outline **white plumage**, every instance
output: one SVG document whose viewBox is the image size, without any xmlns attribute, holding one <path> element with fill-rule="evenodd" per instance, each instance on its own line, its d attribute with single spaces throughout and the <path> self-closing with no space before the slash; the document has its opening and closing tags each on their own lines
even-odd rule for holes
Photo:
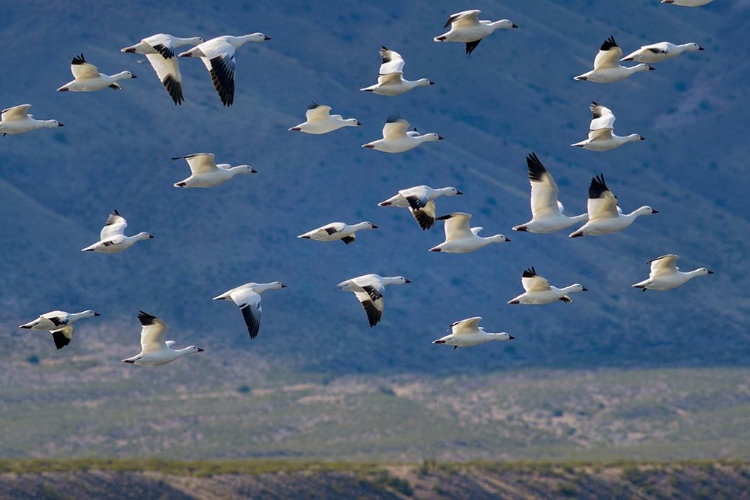
<svg viewBox="0 0 750 500">
<path fill-rule="evenodd" d="M 602 152 L 611 150 L 630 142 L 636 142 L 645 140 L 645 138 L 637 134 L 631 134 L 627 136 L 619 136 L 613 133 L 613 128 L 616 118 L 610 109 L 595 102 L 592 102 L 590 109 L 592 116 L 589 129 L 588 139 L 570 145 L 574 147 L 581 147 L 588 150 Z"/>
<path fill-rule="evenodd" d="M 405 61 L 399 53 L 383 46 L 380 51 L 381 59 L 381 64 L 379 72 L 378 83 L 360 90 L 386 96 L 395 96 L 403 94 L 417 87 L 427 87 L 435 83 L 425 77 L 415 81 L 410 81 L 403 78 L 403 69 L 405 65 Z"/>
<path fill-rule="evenodd" d="M 622 56 L 622 51 L 615 41 L 614 37 L 609 37 L 601 46 L 599 51 L 595 58 L 593 70 L 573 78 L 577 80 L 590 81 L 596 83 L 610 83 L 622 80 L 637 72 L 649 71 L 655 69 L 645 64 L 640 64 L 630 67 L 624 67 L 619 64 L 619 61 Z"/>
<path fill-rule="evenodd" d="M 384 309 L 384 296 L 385 286 L 390 285 L 400 285 L 412 282 L 402 276 L 392 277 L 382 277 L 376 274 L 367 274 L 341 282 L 337 285 L 341 290 L 353 292 L 363 307 L 367 315 L 370 327 L 373 327 L 380 322 Z"/>
<path fill-rule="evenodd" d="M 409 123 L 404 119 L 399 116 L 391 115 L 387 120 L 382 132 L 384 138 L 369 143 L 362 146 L 364 148 L 373 149 L 388 153 L 401 153 L 414 148 L 425 142 L 429 142 L 443 140 L 438 134 L 432 133 L 421 135 L 416 131 L 408 131 L 409 127 Z"/>
<path fill-rule="evenodd" d="M 465 253 L 475 251 L 493 243 L 497 243 L 510 242 L 510 240 L 500 233 L 489 237 L 481 237 L 477 234 L 484 228 L 480 227 L 470 228 L 471 214 L 459 212 L 455 212 L 435 219 L 445 221 L 445 241 L 429 250 L 432 252 L 455 253 Z"/>
<path fill-rule="evenodd" d="M 402 208 L 409 208 L 414 218 L 424 231 L 433 227 L 436 215 L 436 205 L 434 200 L 442 196 L 451 196 L 460 195 L 463 193 L 454 187 L 448 187 L 435 189 L 425 185 L 422 185 L 400 190 L 397 194 L 390 198 L 379 203 L 378 206 L 390 206 Z"/>
<path fill-rule="evenodd" d="M 622 58 L 621 61 L 638 61 L 644 63 L 656 63 L 676 57 L 685 52 L 703 51 L 705 49 L 696 43 L 687 43 L 678 45 L 667 42 L 660 42 L 643 46 L 630 54 Z"/>
<path fill-rule="evenodd" d="M 521 281 L 526 293 L 518 296 L 508 302 L 508 304 L 518 304 L 539 305 L 548 304 L 559 300 L 568 303 L 574 302 L 567 294 L 586 291 L 588 290 L 579 284 L 575 284 L 562 288 L 558 288 L 550 285 L 547 279 L 537 275 L 535 268 L 531 267 L 523 272 Z"/>
<path fill-rule="evenodd" d="M 203 352 L 204 350 L 195 346 L 190 346 L 177 350 L 173 350 L 169 347 L 174 344 L 174 341 L 166 341 L 165 338 L 168 326 L 163 320 L 140 310 L 138 318 L 142 326 L 141 335 L 141 352 L 137 355 L 123 360 L 123 362 L 142 366 L 157 366 L 169 363 L 187 354 Z"/>
<path fill-rule="evenodd" d="M 499 29 L 505 29 L 518 28 L 518 26 L 508 19 L 499 20 L 494 22 L 486 20 L 479 20 L 478 16 L 481 10 L 468 10 L 451 15 L 443 27 L 447 28 L 450 24 L 451 28 L 448 32 L 434 38 L 434 42 L 458 42 L 466 44 L 466 54 L 471 54 L 476 48 L 482 39 Z"/>
<path fill-rule="evenodd" d="M 303 234 L 298 236 L 298 238 L 305 239 L 310 239 L 323 242 L 342 241 L 347 245 L 355 241 L 356 233 L 362 230 L 376 229 L 379 227 L 369 222 L 361 222 L 353 225 L 349 225 L 342 222 L 332 222 Z"/>
<path fill-rule="evenodd" d="M 680 256 L 673 254 L 667 254 L 649 261 L 650 267 L 650 273 L 649 278 L 641 282 L 631 285 L 635 288 L 640 288 L 644 291 L 649 290 L 667 291 L 678 287 L 697 277 L 714 273 L 706 268 L 701 268 L 686 272 L 681 272 L 675 263 Z"/>
<path fill-rule="evenodd" d="M 100 74 L 96 66 L 86 62 L 83 54 L 74 57 L 71 63 L 71 71 L 75 79 L 56 90 L 58 91 L 85 92 L 91 92 L 100 90 L 109 87 L 115 90 L 121 90 L 121 86 L 117 82 L 124 79 L 138 78 L 129 71 L 123 71 L 113 75 Z"/>
<path fill-rule="evenodd" d="M 186 159 L 191 171 L 191 176 L 181 181 L 174 184 L 175 187 L 198 188 L 211 188 L 222 184 L 237 175 L 258 173 L 256 170 L 247 165 L 232 166 L 228 164 L 216 164 L 214 155 L 210 153 L 198 153 L 180 157 L 174 157 L 170 160 Z"/>
<path fill-rule="evenodd" d="M 257 283 L 251 282 L 232 289 L 218 296 L 213 298 L 213 300 L 229 300 L 235 303 L 240 309 L 242 313 L 251 339 L 256 338 L 259 332 L 262 309 L 261 302 L 261 294 L 267 290 L 286 288 L 284 284 L 279 282 L 263 283 Z"/>
<path fill-rule="evenodd" d="M 115 208 L 109 216 L 105 224 L 100 233 L 100 241 L 97 242 L 81 250 L 102 253 L 115 253 L 123 251 L 130 247 L 138 241 L 148 239 L 152 239 L 155 237 L 145 231 L 132 236 L 125 236 L 124 231 L 127 226 L 127 222 Z"/>
<path fill-rule="evenodd" d="M 27 113 L 32 104 L 23 104 L 2 110 L 0 118 L 0 132 L 3 136 L 21 134 L 44 128 L 55 128 L 64 126 L 65 125 L 55 120 L 38 120 L 34 119 L 32 114 Z"/>
<path fill-rule="evenodd" d="M 453 346 L 454 350 L 459 347 L 472 347 L 492 341 L 502 341 L 513 340 L 516 338 L 505 332 L 495 333 L 485 332 L 483 327 L 479 327 L 478 325 L 482 318 L 480 317 L 473 317 L 455 322 L 451 326 L 451 334 L 448 335 L 434 341 L 433 344 L 443 344 Z"/>
<path fill-rule="evenodd" d="M 306 121 L 289 129 L 291 131 L 297 131 L 309 134 L 319 135 L 328 133 L 344 127 L 352 127 L 361 126 L 360 122 L 354 118 L 345 119 L 340 115 L 330 115 L 331 107 L 326 105 L 321 105 L 314 102 L 308 106 L 306 114 Z"/>
</svg>

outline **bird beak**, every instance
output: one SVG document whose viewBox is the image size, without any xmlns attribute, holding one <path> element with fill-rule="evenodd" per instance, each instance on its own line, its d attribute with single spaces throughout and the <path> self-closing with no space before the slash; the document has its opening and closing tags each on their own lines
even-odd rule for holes
<svg viewBox="0 0 750 500">
<path fill-rule="evenodd" d="M 645 141 L 646 139 L 645 137 L 641 136 L 640 139 L 641 141 Z"/>
<path fill-rule="evenodd" d="M 430 80 L 429 83 L 430 85 L 434 85 L 436 83 Z M 702 48 L 701 50 L 703 50 Z"/>
<path fill-rule="evenodd" d="M 516 340 L 514 339 L 516 338 L 511 335 L 509 335 L 509 340 Z"/>
<path fill-rule="evenodd" d="M 204 352 L 204 349 L 200 348 L 199 349 L 198 347 L 197 352 Z"/>
<path fill-rule="evenodd" d="M 281 286 L 282 288 L 286 288 L 287 286 L 286 285 L 282 283 Z"/>
<path fill-rule="evenodd" d="M 133 74 L 131 74 L 131 78 L 133 79 L 137 79 L 137 76 Z"/>
<path fill-rule="evenodd" d="M 411 283 L 411 280 L 407 279 L 405 279 L 405 283 Z"/>
<path fill-rule="evenodd" d="M 443 138 L 442 136 L 438 135 L 438 140 L 444 140 L 444 136 Z"/>
<path fill-rule="evenodd" d="M 651 71 L 656 69 L 656 68 L 652 66 L 648 66 L 648 70 Z"/>
<path fill-rule="evenodd" d="M 457 195 L 462 195 L 463 193 L 462 192 L 457 190 L 457 194 L 456 192 Z"/>
<path fill-rule="evenodd" d="M 378 228 L 378 226 L 373 224 L 372 227 L 374 229 Z"/>
<path fill-rule="evenodd" d="M 511 240 L 510 239 L 506 237 L 505 240 L 507 242 L 511 242 Z"/>
<path fill-rule="evenodd" d="M 267 36 L 264 36 L 264 40 L 266 41 L 271 40 L 271 37 Z"/>
<path fill-rule="evenodd" d="M 154 239 L 155 237 L 156 236 L 150 235 L 149 234 L 149 239 Z"/>
<path fill-rule="evenodd" d="M 714 274 L 714 272 L 710 270 L 708 270 L 708 274 Z"/>
<path fill-rule="evenodd" d="M 582 291 L 586 292 L 587 290 L 588 292 L 588 289 L 584 287 L 582 287 Z"/>
<path fill-rule="evenodd" d="M 516 29 L 520 27 L 519 26 L 515 24 L 512 24 L 512 28 Z"/>
<path fill-rule="evenodd" d="M 94 312 L 94 316 L 96 317 L 97 316 L 101 316 L 100 313 Z"/>
<path fill-rule="evenodd" d="M 363 148 L 372 149 L 374 148 L 374 146 L 369 144 L 367 144 L 362 146 Z"/>
<path fill-rule="evenodd" d="M 65 125 L 63 123 L 59 122 L 58 123 L 58 127 L 64 127 Z"/>
<path fill-rule="evenodd" d="M 362 125 L 360 121 L 358 121 L 356 122 L 357 126 L 361 126 Z"/>
<path fill-rule="evenodd" d="M 704 51 L 706 49 L 704 48 L 699 46 L 698 50 L 700 51 Z"/>
<path fill-rule="evenodd" d="M 659 213 L 659 211 L 655 209 L 652 209 L 652 213 L 655 214 Z"/>
</svg>

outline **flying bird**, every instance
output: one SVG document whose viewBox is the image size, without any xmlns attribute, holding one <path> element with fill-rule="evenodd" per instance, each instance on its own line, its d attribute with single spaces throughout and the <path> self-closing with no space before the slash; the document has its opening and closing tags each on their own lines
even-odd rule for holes
<svg viewBox="0 0 750 500">
<path fill-rule="evenodd" d="M 548 280 L 538 275 L 534 267 L 532 267 L 523 271 L 521 282 L 526 292 L 509 301 L 508 304 L 518 304 L 539 305 L 548 304 L 559 300 L 565 303 L 570 303 L 574 301 L 568 296 L 571 293 L 588 291 L 581 284 L 574 284 L 563 288 L 559 288 L 549 285 Z"/>
<path fill-rule="evenodd" d="M 213 298 L 213 300 L 229 300 L 233 302 L 240 308 L 248 330 L 251 339 L 256 338 L 259 332 L 262 308 L 261 305 L 261 294 L 267 290 L 284 288 L 287 286 L 279 282 L 263 283 L 256 283 L 252 282 L 232 289 L 218 296 Z"/>
<path fill-rule="evenodd" d="M 401 190 L 397 194 L 390 198 L 379 203 L 378 206 L 390 206 L 402 208 L 408 208 L 416 221 L 423 230 L 428 230 L 434 226 L 436 214 L 436 205 L 434 200 L 442 196 L 449 196 L 462 195 L 462 192 L 454 187 L 448 187 L 435 189 L 425 185 L 421 185 Z"/>
<path fill-rule="evenodd" d="M 613 35 L 603 42 L 598 53 L 595 58 L 593 70 L 573 78 L 576 80 L 588 81 L 596 83 L 610 83 L 622 80 L 637 72 L 653 70 L 654 68 L 645 64 L 640 64 L 630 67 L 621 66 L 619 62 L 622 57 L 622 51 L 616 42 Z"/>
<path fill-rule="evenodd" d="M 466 44 L 466 54 L 471 54 L 479 44 L 482 39 L 499 29 L 505 29 L 518 28 L 518 26 L 508 19 L 499 20 L 494 22 L 486 20 L 479 20 L 478 17 L 480 10 L 468 10 L 451 15 L 443 27 L 446 28 L 450 25 L 451 29 L 446 33 L 434 38 L 434 42 L 458 42 Z"/>
<path fill-rule="evenodd" d="M 97 242 L 81 250 L 102 253 L 117 253 L 129 248 L 138 241 L 148 239 L 152 239 L 155 237 L 145 231 L 132 236 L 125 236 L 124 231 L 127 226 L 127 222 L 115 209 L 109 216 L 105 224 L 100 233 L 100 241 Z"/>
<path fill-rule="evenodd" d="M 451 334 L 448 335 L 434 341 L 433 344 L 443 344 L 453 346 L 454 350 L 459 347 L 472 347 L 492 341 L 500 341 L 515 340 L 515 337 L 505 332 L 495 333 L 485 332 L 484 328 L 477 326 L 482 318 L 480 317 L 474 317 L 454 322 L 451 326 Z"/>
<path fill-rule="evenodd" d="M 71 71 L 74 77 L 74 80 L 57 89 L 57 91 L 86 92 L 91 92 L 100 90 L 109 87 L 115 90 L 121 90 L 122 88 L 117 82 L 124 79 L 133 79 L 137 77 L 128 71 L 123 71 L 113 75 L 109 75 L 101 74 L 96 67 L 86 61 L 83 54 L 74 57 L 71 63 Z"/>
<path fill-rule="evenodd" d="M 480 227 L 470 228 L 471 214 L 459 212 L 455 212 L 435 219 L 445 221 L 445 241 L 429 250 L 431 252 L 454 253 L 466 253 L 478 250 L 492 243 L 497 243 L 510 242 L 510 240 L 500 233 L 489 237 L 481 237 L 477 234 L 484 228 Z"/>
<path fill-rule="evenodd" d="M 216 164 L 214 155 L 210 153 L 198 153 L 180 157 L 171 157 L 172 161 L 182 159 L 186 160 L 191 171 L 191 176 L 181 181 L 174 184 L 175 187 L 198 188 L 211 188 L 222 184 L 237 175 L 258 173 L 256 170 L 247 165 L 232 166 L 228 164 Z"/>
<path fill-rule="evenodd" d="M 342 222 L 333 222 L 298 236 L 298 238 L 305 239 L 310 239 L 323 242 L 342 241 L 347 245 L 355 241 L 356 233 L 361 230 L 377 229 L 379 227 L 369 222 L 361 222 L 353 225 L 349 225 Z"/>
<path fill-rule="evenodd" d="M 180 38 L 167 34 L 157 34 L 143 39 L 135 45 L 123 48 L 120 52 L 133 53 L 145 55 L 163 85 L 176 105 L 180 105 L 184 100 L 182 88 L 182 79 L 177 58 L 174 49 L 181 46 L 201 44 L 205 41 L 199 37 Z"/>
<path fill-rule="evenodd" d="M 381 64 L 379 72 L 378 83 L 360 90 L 386 96 L 395 96 L 403 94 L 417 87 L 427 87 L 435 83 L 425 77 L 415 81 L 411 81 L 403 79 L 403 69 L 405 65 L 405 61 L 399 53 L 383 46 L 380 51 L 381 60 Z"/>
<path fill-rule="evenodd" d="M 385 286 L 390 285 L 399 285 L 411 283 L 411 281 L 401 276 L 393 277 L 382 277 L 376 274 L 368 274 L 344 281 L 337 285 L 341 290 L 353 292 L 363 307 L 367 315 L 370 327 L 373 327 L 380 322 L 384 309 L 384 298 Z"/>
<path fill-rule="evenodd" d="M 680 256 L 673 254 L 668 254 L 656 258 L 649 261 L 650 267 L 650 274 L 648 279 L 632 285 L 632 287 L 642 289 L 643 291 L 650 290 L 667 291 L 683 285 L 694 278 L 711 274 L 714 272 L 703 267 L 689 272 L 681 272 L 675 263 Z"/>
<path fill-rule="evenodd" d="M 345 119 L 340 115 L 330 115 L 331 107 L 326 105 L 321 105 L 314 102 L 308 106 L 306 114 L 306 121 L 289 129 L 291 131 L 297 131 L 309 134 L 319 135 L 328 133 L 344 127 L 362 126 L 360 122 L 354 118 Z"/>
<path fill-rule="evenodd" d="M 0 132 L 4 136 L 9 135 L 21 134 L 45 128 L 53 128 L 62 127 L 65 125 L 55 120 L 39 120 L 33 119 L 33 115 L 27 113 L 31 105 L 29 104 L 23 104 L 2 110 L 0 118 Z"/>
<path fill-rule="evenodd" d="M 676 57 L 683 53 L 687 52 L 704 51 L 705 49 L 696 43 L 688 43 L 677 45 L 667 42 L 660 42 L 654 44 L 646 45 L 628 55 L 621 59 L 621 61 L 636 61 L 644 63 L 656 63 Z"/>
<path fill-rule="evenodd" d="M 422 135 L 415 130 L 409 131 L 409 123 L 404 119 L 397 115 L 392 115 L 388 117 L 385 125 L 382 130 L 383 138 L 369 143 L 362 146 L 363 148 L 372 149 L 388 153 L 401 153 L 412 149 L 425 142 L 430 142 L 443 140 L 443 137 L 434 133 L 430 133 Z"/>
<path fill-rule="evenodd" d="M 168 326 L 162 319 L 144 312 L 140 311 L 138 315 L 138 319 L 142 326 L 141 335 L 141 351 L 138 355 L 122 360 L 123 362 L 142 366 L 157 366 L 169 363 L 187 354 L 202 352 L 205 350 L 194 346 L 190 346 L 176 350 L 170 348 L 175 342 L 170 340 L 165 342 L 165 338 Z"/>
<path fill-rule="evenodd" d="M 616 118 L 610 109 L 593 101 L 590 107 L 592 118 L 589 129 L 588 139 L 570 145 L 574 147 L 580 147 L 589 150 L 601 152 L 612 150 L 629 142 L 636 142 L 645 140 L 645 138 L 637 134 L 631 134 L 627 136 L 619 136 L 613 133 L 613 126 Z"/>
</svg>

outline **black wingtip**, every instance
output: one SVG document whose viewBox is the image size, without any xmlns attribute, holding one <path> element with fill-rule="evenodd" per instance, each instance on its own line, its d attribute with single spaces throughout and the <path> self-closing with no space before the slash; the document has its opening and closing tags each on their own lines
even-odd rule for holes
<svg viewBox="0 0 750 500">
<path fill-rule="evenodd" d="M 153 324 L 157 317 L 143 311 L 139 311 L 138 318 L 141 324 L 145 326 Z"/>
<path fill-rule="evenodd" d="M 526 158 L 530 180 L 538 182 L 542 180 L 542 175 L 547 172 L 547 170 L 534 152 L 531 152 Z"/>
<path fill-rule="evenodd" d="M 603 174 L 600 174 L 592 179 L 589 189 L 589 199 L 597 199 L 601 197 L 601 195 L 609 190 L 606 184 Z"/>
<path fill-rule="evenodd" d="M 398 113 L 394 113 L 390 115 L 389 115 L 386 120 L 386 123 L 394 123 L 402 119 L 401 115 Z"/>
<path fill-rule="evenodd" d="M 87 63 L 82 52 L 80 55 L 76 55 L 73 59 L 71 63 L 73 65 L 81 65 L 85 63 Z"/>
<path fill-rule="evenodd" d="M 525 270 L 524 271 L 522 275 L 523 278 L 530 278 L 536 276 L 537 276 L 537 274 L 534 267 L 532 265 L 532 267 Z"/>
<path fill-rule="evenodd" d="M 319 104 L 314 101 L 311 101 L 311 102 L 307 107 L 308 110 L 317 109 L 315 108 L 319 107 Z"/>
<path fill-rule="evenodd" d="M 608 37 L 603 43 L 600 48 L 601 51 L 607 51 L 618 46 L 613 36 Z"/>
</svg>

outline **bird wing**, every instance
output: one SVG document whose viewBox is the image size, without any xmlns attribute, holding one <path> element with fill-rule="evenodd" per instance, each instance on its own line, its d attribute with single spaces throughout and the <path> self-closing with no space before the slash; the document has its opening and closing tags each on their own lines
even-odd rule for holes
<svg viewBox="0 0 750 500">
<path fill-rule="evenodd" d="M 650 262 L 650 274 L 649 278 L 652 280 L 659 276 L 677 273 L 678 270 L 676 262 L 680 256 L 673 254 L 668 254 L 651 260 Z"/>
<path fill-rule="evenodd" d="M 551 289 L 547 279 L 537 275 L 533 266 L 532 268 L 525 270 L 522 275 L 522 285 L 526 292 L 537 292 L 546 291 Z"/>
<path fill-rule="evenodd" d="M 605 129 L 613 129 L 614 123 L 616 118 L 610 109 L 595 102 L 592 102 L 590 108 L 592 116 L 592 120 L 589 127 L 590 131 Z"/>
<path fill-rule="evenodd" d="M 74 57 L 71 63 L 71 71 L 74 77 L 79 80 L 82 79 L 97 78 L 101 76 L 96 66 L 93 65 L 85 61 L 83 54 Z"/>
<path fill-rule="evenodd" d="M 165 337 L 168 327 L 166 323 L 159 318 L 144 312 L 140 310 L 138 318 L 142 326 L 141 337 L 141 341 L 142 353 L 153 352 L 169 349 L 165 342 Z"/>
<path fill-rule="evenodd" d="M 256 338 L 259 332 L 262 309 L 261 302 L 261 295 L 255 292 L 250 288 L 244 288 L 232 294 L 232 299 L 240 309 L 244 319 L 251 339 Z"/>
<path fill-rule="evenodd" d="M 383 298 L 384 286 L 378 281 L 360 287 L 364 291 L 356 291 L 354 292 L 364 309 L 367 315 L 369 323 L 371 327 L 375 326 L 380 320 L 384 309 L 384 300 Z"/>
<path fill-rule="evenodd" d="M 382 131 L 384 139 L 402 139 L 408 137 L 407 132 L 409 124 L 404 118 L 389 118 Z"/>
<path fill-rule="evenodd" d="M 233 46 L 225 41 L 216 41 L 215 43 L 203 46 L 202 50 L 206 57 L 201 58 L 210 74 L 214 86 L 221 99 L 222 103 L 226 106 L 232 105 L 235 91 L 235 50 Z"/>
<path fill-rule="evenodd" d="M 324 105 L 320 105 L 313 102 L 308 108 L 306 115 L 307 122 L 328 121 L 330 117 L 331 106 Z"/>
<path fill-rule="evenodd" d="M 74 326 L 70 324 L 61 328 L 49 331 L 51 334 L 56 347 L 58 350 L 68 345 L 72 339 L 74 330 Z"/>
<path fill-rule="evenodd" d="M 126 220 L 115 210 L 114 210 L 109 216 L 105 224 L 100 233 L 100 241 L 119 235 L 123 235 L 127 224 Z"/>
<path fill-rule="evenodd" d="M 611 128 L 603 128 L 605 129 L 593 130 L 589 130 L 588 137 L 589 141 L 598 140 L 604 140 L 612 138 L 612 132 L 613 132 Z"/>
<path fill-rule="evenodd" d="M 199 153 L 186 156 L 184 158 L 187 162 L 191 170 L 192 174 L 204 174 L 214 172 L 218 170 L 218 168 L 216 164 L 214 155 L 210 153 Z"/>
<path fill-rule="evenodd" d="M 594 60 L 594 69 L 602 69 L 613 68 L 619 66 L 619 61 L 622 57 L 622 50 L 616 43 L 614 37 L 609 37 L 602 45 Z"/>
<path fill-rule="evenodd" d="M 405 61 L 400 54 L 383 46 L 380 51 L 381 61 L 381 65 L 379 71 L 379 75 L 383 75 L 398 72 L 402 72 L 405 65 Z"/>
<path fill-rule="evenodd" d="M 410 210 L 413 216 L 422 229 L 425 230 L 432 228 L 434 225 L 436 214 L 436 203 L 432 200 L 430 200 L 421 208 L 416 209 L 412 206 L 410 206 Z"/>
<path fill-rule="evenodd" d="M 459 240 L 469 238 L 473 238 L 474 234 L 471 230 L 470 226 L 471 218 L 471 214 L 465 213 L 454 213 L 451 217 L 445 220 L 445 231 L 446 241 Z"/>
<path fill-rule="evenodd" d="M 402 72 L 391 72 L 393 73 L 383 74 L 379 75 L 378 80 L 378 85 L 398 84 L 402 82 Z"/>
<path fill-rule="evenodd" d="M 478 325 L 482 318 L 483 317 L 473 317 L 462 320 L 456 322 L 451 325 L 452 333 L 454 335 L 468 334 L 475 333 L 479 329 Z"/>
<path fill-rule="evenodd" d="M 29 118 L 28 111 L 32 104 L 23 104 L 16 106 L 12 107 L 2 110 L 2 114 L 0 120 L 4 122 L 10 121 L 23 120 Z"/>
<path fill-rule="evenodd" d="M 561 210 L 559 206 L 558 197 L 559 189 L 550 173 L 546 169 L 534 152 L 527 157 L 527 163 L 531 188 L 531 197 L 530 201 L 533 218 L 540 218 L 552 216 L 559 214 Z"/>
<path fill-rule="evenodd" d="M 182 91 L 182 80 L 177 57 L 175 57 L 174 51 L 170 39 L 168 39 L 168 45 L 162 44 L 151 45 L 159 54 L 146 54 L 146 56 L 161 82 L 172 98 L 175 104 L 180 104 L 184 99 Z"/>
<path fill-rule="evenodd" d="M 607 187 L 602 173 L 598 176 L 593 178 L 589 190 L 589 195 L 587 205 L 589 220 L 608 218 L 614 218 L 618 217 L 617 202 L 617 198 Z"/>
<path fill-rule="evenodd" d="M 480 14 L 481 10 L 470 10 L 464 11 L 458 13 L 452 14 L 443 27 L 446 28 L 450 25 L 454 25 L 451 27 L 467 27 L 472 26 L 480 24 L 479 23 L 478 15 Z"/>
</svg>

